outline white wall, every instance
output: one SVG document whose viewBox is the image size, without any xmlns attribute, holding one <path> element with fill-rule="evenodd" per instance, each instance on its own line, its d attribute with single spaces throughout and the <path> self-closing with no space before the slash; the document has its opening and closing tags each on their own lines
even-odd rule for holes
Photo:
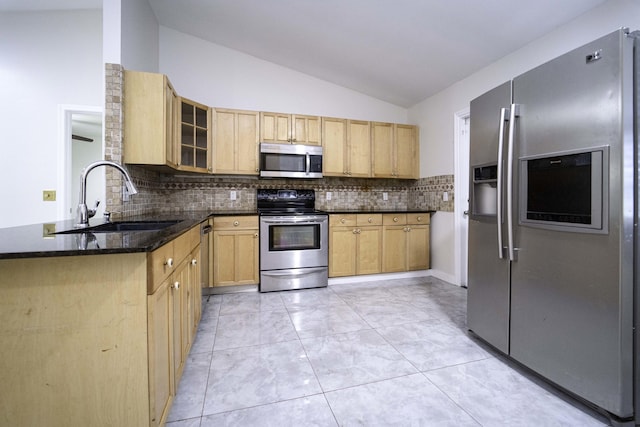
<svg viewBox="0 0 640 427">
<path fill-rule="evenodd" d="M 397 106 L 274 64 L 174 30 L 160 26 L 160 72 L 167 74 L 178 94 L 209 106 L 229 108 L 329 116 L 376 121 L 407 123 L 407 110 Z"/>
<path fill-rule="evenodd" d="M 95 106 L 103 106 L 102 15 L 100 10 L 56 12 L 0 12 L 0 91 L 4 99 L 0 106 L 0 143 L 5 161 L 0 169 L 0 228 L 54 220 L 57 215 L 57 202 L 42 202 L 42 191 L 46 189 L 57 190 L 58 164 L 58 132 L 63 123 L 58 110 L 60 104 Z"/>
<path fill-rule="evenodd" d="M 420 158 L 421 176 L 430 176 L 454 173 L 454 114 L 468 107 L 471 100 L 494 87 L 528 70 L 592 40 L 624 26 L 634 29 L 640 29 L 640 0 L 610 0 L 609 1 L 485 68 L 409 109 L 409 122 L 420 125 L 421 147 Z M 432 268 L 454 276 L 454 226 L 453 213 L 440 212 L 433 217 L 432 230 Z"/>
<path fill-rule="evenodd" d="M 129 69 L 152 72 L 158 72 L 159 66 L 159 26 L 148 0 L 121 0 L 121 60 L 120 64 Z"/>
</svg>

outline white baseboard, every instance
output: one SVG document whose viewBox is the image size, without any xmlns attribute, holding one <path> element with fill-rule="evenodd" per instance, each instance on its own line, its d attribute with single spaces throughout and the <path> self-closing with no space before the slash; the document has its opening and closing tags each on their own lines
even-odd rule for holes
<svg viewBox="0 0 640 427">
<path fill-rule="evenodd" d="M 428 269 L 430 270 L 421 270 L 408 272 L 390 273 L 385 273 L 369 275 L 350 276 L 346 277 L 329 278 L 329 286 L 334 285 L 356 283 L 398 279 L 420 277 L 427 277 L 432 276 L 444 281 L 454 284 L 456 284 L 455 277 L 437 270 Z"/>
</svg>

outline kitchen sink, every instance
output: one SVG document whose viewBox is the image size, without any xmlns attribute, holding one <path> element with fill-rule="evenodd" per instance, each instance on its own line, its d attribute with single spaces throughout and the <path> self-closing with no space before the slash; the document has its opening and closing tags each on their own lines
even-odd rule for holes
<svg viewBox="0 0 640 427">
<path fill-rule="evenodd" d="M 161 220 L 159 221 L 121 221 L 111 222 L 90 227 L 82 228 L 76 228 L 55 233 L 56 234 L 67 234 L 90 233 L 101 233 L 143 231 L 158 231 L 181 222 L 181 220 Z"/>
</svg>

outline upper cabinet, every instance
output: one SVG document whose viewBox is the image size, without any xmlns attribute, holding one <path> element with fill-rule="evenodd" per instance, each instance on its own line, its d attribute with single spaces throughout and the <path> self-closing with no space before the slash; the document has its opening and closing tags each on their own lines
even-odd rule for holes
<svg viewBox="0 0 640 427">
<path fill-rule="evenodd" d="M 212 171 L 210 155 L 211 149 L 210 125 L 211 121 L 210 109 L 206 106 L 178 96 L 166 76 L 161 74 L 132 71 L 125 71 L 124 82 L 124 163 L 158 166 L 165 166 L 184 171 L 207 173 Z"/>
<path fill-rule="evenodd" d="M 178 96 L 165 74 L 125 71 L 123 107 L 124 117 L 124 163 L 145 165 L 166 169 L 207 174 L 259 175 L 259 142 L 290 144 L 317 145 L 323 147 L 323 175 L 339 177 L 417 179 L 419 175 L 418 127 L 411 125 L 364 121 L 304 115 L 214 108 Z"/>
<path fill-rule="evenodd" d="M 224 109 L 214 109 L 213 114 L 214 131 L 213 144 L 213 155 L 214 173 L 229 174 L 257 175 L 259 171 L 258 163 L 259 133 L 259 112 Z"/>
<path fill-rule="evenodd" d="M 211 109 L 206 106 L 184 98 L 180 98 L 180 135 L 179 142 L 176 146 L 178 152 L 176 157 L 179 159 L 177 166 L 179 170 L 205 173 L 212 172 L 211 157 L 211 137 L 210 133 L 211 121 Z"/>
<path fill-rule="evenodd" d="M 371 125 L 371 139 L 373 158 L 373 176 L 377 178 L 393 178 L 416 179 L 419 177 L 418 152 L 418 144 L 417 127 L 412 125 L 407 125 L 388 123 L 373 122 Z"/>
<path fill-rule="evenodd" d="M 326 176 L 371 177 L 371 153 L 370 122 L 322 117 L 323 173 Z"/>
<path fill-rule="evenodd" d="M 176 167 L 178 162 L 175 147 L 178 129 L 179 103 L 178 97 L 167 77 L 161 74 L 131 71 L 125 71 L 124 78 L 124 98 L 123 102 L 124 122 L 124 159 L 125 163 Z"/>
<path fill-rule="evenodd" d="M 318 145 L 322 145 L 321 130 L 321 117 L 315 116 L 262 112 L 260 114 L 260 142 Z"/>
</svg>

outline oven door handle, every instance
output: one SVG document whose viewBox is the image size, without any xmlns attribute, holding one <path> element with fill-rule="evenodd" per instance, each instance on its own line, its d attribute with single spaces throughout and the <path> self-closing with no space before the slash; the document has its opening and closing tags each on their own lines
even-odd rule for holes
<svg viewBox="0 0 640 427">
<path fill-rule="evenodd" d="M 262 218 L 261 222 L 268 224 L 295 224 L 299 225 L 310 224 L 318 224 L 326 222 L 328 220 L 325 218 L 297 218 L 294 216 L 283 218 Z"/>
<path fill-rule="evenodd" d="M 308 175 L 310 172 L 310 156 L 309 152 L 307 152 L 305 153 L 306 165 L 306 169 L 305 173 Z"/>
</svg>

